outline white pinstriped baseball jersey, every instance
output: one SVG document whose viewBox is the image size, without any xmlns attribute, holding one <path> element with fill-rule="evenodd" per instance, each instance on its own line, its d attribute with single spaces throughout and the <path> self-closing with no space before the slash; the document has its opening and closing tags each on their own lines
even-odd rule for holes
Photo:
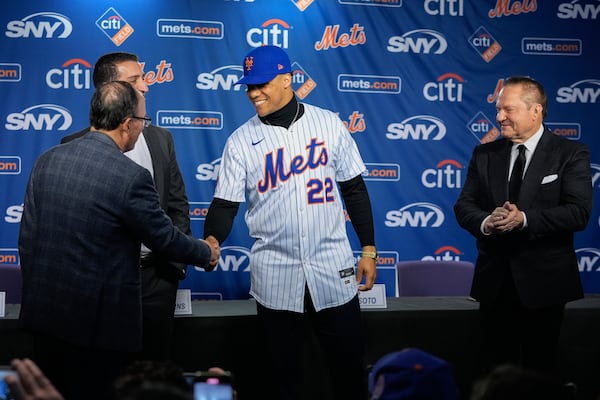
<svg viewBox="0 0 600 400">
<path fill-rule="evenodd" d="M 252 247 L 250 260 L 251 282 L 250 293 L 257 301 L 268 308 L 303 312 L 304 286 L 308 285 L 316 310 L 338 306 L 346 303 L 358 293 L 354 272 L 355 261 L 347 236 L 342 199 L 335 182 L 350 180 L 366 170 L 355 142 L 337 114 L 305 103 L 305 114 L 288 129 L 263 124 L 256 115 L 232 133 L 224 147 L 215 197 L 234 202 L 249 201 L 245 218 L 251 236 L 256 240 Z"/>
</svg>

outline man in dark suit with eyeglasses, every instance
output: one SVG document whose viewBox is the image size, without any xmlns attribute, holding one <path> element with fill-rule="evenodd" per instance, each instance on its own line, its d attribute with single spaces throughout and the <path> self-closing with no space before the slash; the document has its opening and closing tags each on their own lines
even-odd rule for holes
<svg viewBox="0 0 600 400">
<path fill-rule="evenodd" d="M 186 265 L 162 258 L 152 254 L 146 246 L 142 245 L 140 264 L 142 271 L 144 335 L 144 345 L 139 357 L 143 359 L 158 360 L 170 359 L 176 295 L 179 283 L 186 275 Z M 168 130 L 151 124 L 148 116 L 142 116 L 146 118 L 144 128 L 133 149 L 124 154 L 134 161 L 149 170 L 153 177 L 155 186 L 159 194 L 161 206 L 176 226 L 187 235 L 191 235 L 189 212 L 189 205 L 184 183 L 177 160 L 172 135 Z M 120 80 L 128 82 L 144 95 L 149 91 L 148 87 L 144 80 L 144 74 L 137 55 L 123 52 L 116 52 L 102 55 L 94 65 L 93 82 L 96 87 L 109 81 Z M 62 144 L 85 135 L 90 129 L 86 129 L 64 137 L 61 142 Z"/>
</svg>

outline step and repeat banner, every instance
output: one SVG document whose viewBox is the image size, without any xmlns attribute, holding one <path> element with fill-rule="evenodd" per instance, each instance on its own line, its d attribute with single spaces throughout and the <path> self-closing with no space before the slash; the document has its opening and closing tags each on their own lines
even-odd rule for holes
<svg viewBox="0 0 600 400">
<path fill-rule="evenodd" d="M 147 109 L 154 123 L 171 131 L 189 199 L 193 234 L 201 237 L 205 215 L 215 187 L 223 146 L 229 134 L 254 114 L 243 87 L 233 85 L 242 75 L 242 58 L 251 49 L 264 44 L 279 45 L 287 51 L 293 64 L 294 87 L 299 100 L 336 111 L 356 141 L 369 171 L 365 177 L 372 199 L 378 250 L 378 283 L 385 283 L 388 296 L 396 295 L 395 263 L 400 260 L 431 259 L 476 261 L 475 239 L 457 225 L 452 208 L 464 182 L 468 161 L 475 145 L 499 137 L 494 102 L 506 76 L 529 75 L 544 84 L 549 98 L 547 124 L 556 134 L 585 143 L 591 148 L 591 165 L 595 195 L 600 195 L 600 138 L 597 119 L 600 112 L 600 40 L 600 0 L 186 0 L 117 1 L 28 0 L 4 3 L 0 22 L 0 266 L 19 263 L 17 241 L 26 181 L 35 159 L 64 136 L 88 126 L 89 103 L 93 89 L 91 77 L 95 60 L 104 53 L 119 51 L 135 52 L 143 63 L 148 86 Z M 223 244 L 221 259 L 216 271 L 208 273 L 190 267 L 188 277 L 180 284 L 201 299 L 248 299 L 249 279 L 248 258 L 252 241 L 245 226 L 242 205 L 230 237 Z M 586 293 L 600 293 L 600 224 L 597 200 L 587 230 L 577 233 L 575 245 Z M 361 248 L 349 221 L 349 235 L 357 256 Z"/>
</svg>

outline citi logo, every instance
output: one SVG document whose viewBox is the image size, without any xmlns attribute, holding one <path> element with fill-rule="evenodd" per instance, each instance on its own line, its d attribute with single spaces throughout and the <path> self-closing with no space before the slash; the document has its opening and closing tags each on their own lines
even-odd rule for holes
<svg viewBox="0 0 600 400">
<path fill-rule="evenodd" d="M 427 14 L 436 16 L 438 15 L 442 16 L 446 15 L 451 16 L 464 16 L 464 9 L 463 0 L 424 0 L 424 9 Z"/>
<path fill-rule="evenodd" d="M 189 214 L 190 220 L 197 220 L 204 221 L 208 213 L 208 209 L 210 205 L 210 202 L 193 202 L 189 201 Z"/>
<path fill-rule="evenodd" d="M 489 62 L 502 50 L 502 47 L 492 36 L 484 27 L 479 27 L 469 38 L 469 42 L 473 48 L 477 51 L 484 60 L 484 61 Z"/>
<path fill-rule="evenodd" d="M 310 92 L 316 88 L 317 84 L 300 64 L 294 61 L 291 66 L 292 68 L 292 82 L 296 96 L 303 100 Z"/>
<path fill-rule="evenodd" d="M 17 249 L 5 248 L 7 249 L 0 249 L 0 267 L 10 265 L 20 265 L 20 261 L 18 251 Z"/>
<path fill-rule="evenodd" d="M 292 1 L 300 11 L 305 11 L 308 6 L 315 0 L 292 0 Z"/>
<path fill-rule="evenodd" d="M 440 102 L 444 101 L 451 102 L 462 102 L 464 80 L 460 75 L 453 73 L 447 73 L 438 77 L 436 82 L 430 82 L 425 84 L 423 90 L 423 95 L 426 100 Z"/>
<path fill-rule="evenodd" d="M 600 249 L 594 248 L 582 248 L 575 251 L 578 258 L 578 264 L 580 272 L 600 272 Z"/>
<path fill-rule="evenodd" d="M 405 206 L 397 210 L 391 210 L 386 213 L 386 219 L 384 222 L 386 226 L 391 227 L 435 228 L 440 227 L 443 223 L 445 219 L 445 215 L 440 207 L 432 203 L 424 202 L 416 202 Z"/>
<path fill-rule="evenodd" d="M 461 260 L 460 256 L 463 254 L 456 247 L 452 246 L 442 246 L 434 252 L 434 256 L 426 256 L 421 259 L 427 261 L 459 261 Z"/>
<path fill-rule="evenodd" d="M 235 82 L 240 79 L 243 74 L 243 70 L 241 66 L 237 65 L 227 65 L 225 66 L 219 67 L 209 72 L 200 73 L 197 78 L 196 88 L 200 90 L 211 90 L 215 91 L 220 89 L 228 91 L 232 90 L 239 91 L 243 85 L 234 85 Z"/>
<path fill-rule="evenodd" d="M 558 89 L 556 101 L 560 103 L 596 103 L 600 94 L 600 80 L 596 79 L 589 79 L 585 80 L 582 80 L 572 84 L 568 87 L 562 87 Z"/>
<path fill-rule="evenodd" d="M 354 46 L 365 44 L 367 39 L 364 31 L 364 27 L 356 23 L 350 28 L 350 33 L 345 33 L 338 35 L 340 25 L 329 25 L 326 27 L 321 40 L 315 43 L 314 47 L 316 51 L 322 51 L 331 48 Z"/>
<path fill-rule="evenodd" d="M 17 63 L 0 63 L 0 82 L 19 82 L 21 79 L 21 65 Z"/>
<path fill-rule="evenodd" d="M 4 127 L 8 130 L 15 131 L 32 129 L 37 131 L 46 130 L 55 130 L 64 131 L 70 128 L 72 121 L 72 117 L 69 111 L 65 108 L 61 106 L 53 104 L 42 104 L 29 107 L 20 112 L 8 114 Z"/>
<path fill-rule="evenodd" d="M 6 211 L 6 214 L 4 218 L 5 222 L 11 224 L 16 223 L 20 223 L 22 218 L 23 208 L 23 204 L 19 204 L 21 205 L 13 205 L 8 207 Z"/>
<path fill-rule="evenodd" d="M 127 23 L 127 22 L 112 6 L 104 12 L 104 13 L 96 22 L 97 27 L 117 46 L 120 46 L 134 31 L 133 27 Z"/>
<path fill-rule="evenodd" d="M 597 2 L 585 4 L 580 4 L 580 0 L 574 0 L 567 3 L 563 3 L 559 4 L 558 8 L 557 17 L 561 19 L 583 19 L 585 20 L 590 19 L 597 20 L 600 13 L 600 3 Z"/>
<path fill-rule="evenodd" d="M 50 12 L 42 12 L 29 15 L 20 20 L 8 21 L 7 28 L 5 35 L 10 38 L 28 38 L 31 36 L 38 39 L 49 39 L 53 38 L 62 39 L 69 37 L 72 31 L 72 25 L 69 18 L 61 14 Z"/>
<path fill-rule="evenodd" d="M 592 163 L 591 165 L 592 173 L 592 186 L 595 187 L 599 187 L 600 189 L 600 164 L 596 164 Z"/>
<path fill-rule="evenodd" d="M 480 143 L 486 143 L 494 141 L 500 135 L 500 131 L 495 126 L 492 122 L 484 113 L 480 111 L 467 123 L 467 127 L 469 130 Z"/>
<path fill-rule="evenodd" d="M 0 174 L 17 175 L 21 173 L 21 158 L 17 156 L 0 156 Z"/>
<path fill-rule="evenodd" d="M 408 32 L 400 36 L 393 36 L 388 39 L 387 51 L 394 53 L 398 53 L 435 54 L 443 54 L 446 50 L 448 46 L 446 39 L 442 34 L 436 31 L 427 29 L 416 29 Z"/>
<path fill-rule="evenodd" d="M 270 19 L 263 23 L 260 28 L 252 28 L 246 32 L 246 39 L 248 44 L 253 47 L 259 47 L 263 45 L 273 45 L 278 46 L 284 49 L 287 49 L 289 44 L 289 31 L 290 27 L 288 23 L 280 19 Z"/>
<path fill-rule="evenodd" d="M 47 86 L 53 89 L 89 89 L 91 86 L 91 82 L 92 66 L 88 61 L 77 58 L 68 60 L 62 64 L 61 68 L 54 68 L 49 70 L 46 74 L 46 82 Z"/>
<path fill-rule="evenodd" d="M 458 162 L 454 160 L 443 160 L 438 163 L 435 168 L 424 170 L 421 176 L 421 182 L 424 187 L 429 188 L 446 188 L 455 189 L 461 187 L 462 173 L 463 166 Z"/>
<path fill-rule="evenodd" d="M 195 176 L 197 180 L 202 181 L 216 181 L 218 177 L 221 161 L 221 157 L 209 163 L 198 164 Z"/>
<path fill-rule="evenodd" d="M 365 181 L 400 181 L 400 165 L 391 163 L 365 163 L 367 170 L 363 175 Z"/>
<path fill-rule="evenodd" d="M 391 140 L 406 140 L 411 139 L 417 141 L 426 141 L 430 140 L 435 141 L 439 141 L 445 137 L 447 129 L 443 121 L 439 118 L 428 115 L 417 115 L 408 118 L 398 123 L 392 123 L 388 125 L 387 130 L 386 137 Z"/>
<path fill-rule="evenodd" d="M 219 262 L 215 270 L 220 270 L 226 272 L 249 272 L 250 254 L 250 249 L 240 246 L 223 246 L 221 250 Z M 200 267 L 195 267 L 196 270 L 203 271 Z"/>
<path fill-rule="evenodd" d="M 578 123 L 559 123 L 545 122 L 545 125 L 551 130 L 553 134 L 569 139 L 574 140 L 579 140 L 581 137 L 581 125 Z"/>
</svg>

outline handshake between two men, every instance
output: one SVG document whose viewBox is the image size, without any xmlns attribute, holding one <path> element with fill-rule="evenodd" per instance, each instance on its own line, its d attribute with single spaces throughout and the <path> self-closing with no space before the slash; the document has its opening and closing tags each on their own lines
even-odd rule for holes
<svg viewBox="0 0 600 400">
<path fill-rule="evenodd" d="M 208 264 L 202 268 L 206 271 L 212 271 L 218 264 L 220 257 L 220 246 L 218 240 L 213 236 L 209 236 L 205 239 L 201 241 L 205 242 L 211 250 L 211 256 Z"/>
</svg>

